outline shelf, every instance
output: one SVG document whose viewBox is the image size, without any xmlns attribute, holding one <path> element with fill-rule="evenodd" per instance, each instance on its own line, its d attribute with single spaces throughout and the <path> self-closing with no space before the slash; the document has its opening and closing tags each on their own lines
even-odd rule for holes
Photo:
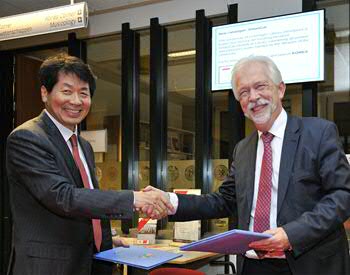
<svg viewBox="0 0 350 275">
<path fill-rule="evenodd" d="M 194 132 L 189 131 L 172 127 L 169 127 L 167 137 L 167 153 L 170 159 L 174 158 L 179 158 L 192 159 L 194 151 Z M 145 153 L 144 158 L 149 158 L 147 152 L 149 152 L 150 134 L 149 123 L 145 122 L 140 122 L 140 140 L 139 147 L 141 151 Z"/>
<path fill-rule="evenodd" d="M 186 130 L 179 128 L 172 127 L 168 127 L 168 131 L 172 131 L 185 133 L 194 135 L 194 132 L 187 130 Z M 140 124 L 149 125 L 149 123 L 145 121 L 140 121 Z"/>
<path fill-rule="evenodd" d="M 167 153 L 174 154 L 180 154 L 190 156 L 194 155 L 192 153 L 188 153 L 180 151 L 168 150 L 167 149 Z M 143 150 L 147 150 L 147 151 L 151 149 L 148 147 L 143 146 L 139 146 L 139 148 Z"/>
</svg>

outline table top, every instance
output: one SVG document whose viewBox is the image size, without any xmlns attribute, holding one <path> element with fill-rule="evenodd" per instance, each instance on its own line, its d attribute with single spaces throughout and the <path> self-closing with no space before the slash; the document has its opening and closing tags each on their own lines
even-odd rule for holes
<svg viewBox="0 0 350 275">
<path fill-rule="evenodd" d="M 220 254 L 208 252 L 185 251 L 181 251 L 180 248 L 181 246 L 187 244 L 185 243 L 174 242 L 171 240 L 156 240 L 156 244 L 142 245 L 143 246 L 147 248 L 157 249 L 169 252 L 182 254 L 183 256 L 168 262 L 170 264 L 186 264 L 190 263 L 207 258 L 213 257 L 216 256 L 221 256 Z M 127 244 L 132 245 L 139 245 L 136 238 L 122 238 Z M 118 237 L 114 237 L 112 238 L 116 238 Z"/>
</svg>

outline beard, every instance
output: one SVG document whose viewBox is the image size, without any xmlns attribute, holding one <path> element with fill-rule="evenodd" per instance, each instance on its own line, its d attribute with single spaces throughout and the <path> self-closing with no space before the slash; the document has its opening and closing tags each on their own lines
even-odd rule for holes
<svg viewBox="0 0 350 275">
<path fill-rule="evenodd" d="M 247 111 L 244 115 L 251 120 L 256 124 L 264 124 L 270 120 L 274 111 L 276 110 L 277 106 L 278 105 L 271 103 L 273 102 L 266 99 L 259 98 L 255 103 L 251 102 L 249 103 L 247 107 Z M 251 110 L 254 108 L 261 105 L 265 105 L 266 103 L 266 105 L 263 110 L 262 110 L 257 113 L 255 113 Z"/>
</svg>

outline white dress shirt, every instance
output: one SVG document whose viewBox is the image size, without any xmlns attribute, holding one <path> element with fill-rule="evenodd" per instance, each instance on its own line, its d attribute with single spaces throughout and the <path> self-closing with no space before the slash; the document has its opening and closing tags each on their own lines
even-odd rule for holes
<svg viewBox="0 0 350 275">
<path fill-rule="evenodd" d="M 282 147 L 287 120 L 287 114 L 283 108 L 281 112 L 277 118 L 269 131 L 271 133 L 275 136 L 271 143 L 272 151 L 273 166 L 272 185 L 272 196 L 270 214 L 270 228 L 277 228 L 277 200 L 278 186 L 279 168 L 281 156 Z M 254 191 L 253 204 L 250 217 L 250 221 L 249 230 L 253 231 L 255 209 L 256 207 L 257 194 L 258 192 L 261 167 L 263 152 L 263 143 L 260 137 L 262 132 L 258 131 L 259 138 L 257 150 L 255 176 Z M 174 211 L 168 213 L 171 215 L 176 213 L 178 205 L 178 199 L 176 193 L 169 192 L 170 201 L 174 207 Z"/>
<path fill-rule="evenodd" d="M 282 148 L 287 121 L 287 114 L 284 108 L 276 119 L 269 131 L 274 137 L 271 143 L 272 151 L 272 165 L 273 169 L 272 180 L 271 204 L 270 211 L 270 228 L 272 229 L 277 227 L 277 206 L 278 186 L 279 170 L 280 162 L 281 158 Z M 254 218 L 257 200 L 262 161 L 264 149 L 263 143 L 261 137 L 262 132 L 258 131 L 259 138 L 258 140 L 256 160 L 255 174 L 254 191 L 253 202 L 250 217 L 249 230 L 253 232 L 254 224 Z M 172 203 L 175 209 L 173 213 L 168 214 L 175 214 L 178 206 L 178 196 L 174 193 L 169 193 L 171 203 Z M 246 251 L 246 256 L 252 258 L 258 258 L 254 250 Z M 276 258 L 285 258 L 285 256 L 280 256 Z"/>
<path fill-rule="evenodd" d="M 72 154 L 73 154 L 72 150 L 72 146 L 70 141 L 70 137 L 74 134 L 78 136 L 77 132 L 77 128 L 76 126 L 74 132 L 64 126 L 59 122 L 45 109 L 44 111 L 56 126 L 63 137 Z M 78 145 L 79 155 L 81 159 L 85 169 L 87 173 L 89 184 L 91 189 L 94 189 L 92 182 L 91 175 L 89 168 L 87 164 L 86 159 L 83 152 L 78 139 Z"/>
<path fill-rule="evenodd" d="M 270 210 L 270 228 L 272 229 L 277 227 L 277 201 L 278 187 L 279 169 L 283 142 L 285 130 L 287 122 L 287 115 L 284 109 L 282 110 L 269 131 L 274 137 L 271 142 L 272 154 L 272 169 L 273 167 L 272 180 L 271 205 Z M 258 140 L 255 171 L 254 193 L 253 202 L 250 217 L 249 231 L 253 231 L 254 225 L 254 218 L 257 200 L 261 170 L 262 160 L 264 151 L 264 147 L 263 142 L 261 138 L 262 132 L 258 131 L 259 138 Z"/>
<path fill-rule="evenodd" d="M 271 205 L 270 210 L 270 229 L 277 228 L 277 209 L 278 185 L 279 171 L 282 149 L 284 137 L 287 121 L 287 113 L 283 108 L 281 112 L 268 132 L 274 135 L 271 143 L 272 153 L 272 169 L 273 167 L 272 176 Z M 257 148 L 256 163 L 255 170 L 254 193 L 252 207 L 250 217 L 249 230 L 253 232 L 254 224 L 254 219 L 258 195 L 259 185 L 264 147 L 263 142 L 261 138 L 262 132 L 258 131 L 258 136 L 259 136 Z M 253 258 L 258 258 L 254 250 L 250 250 L 246 252 L 246 257 Z M 277 256 L 274 258 L 285 258 L 284 254 L 283 256 Z"/>
</svg>

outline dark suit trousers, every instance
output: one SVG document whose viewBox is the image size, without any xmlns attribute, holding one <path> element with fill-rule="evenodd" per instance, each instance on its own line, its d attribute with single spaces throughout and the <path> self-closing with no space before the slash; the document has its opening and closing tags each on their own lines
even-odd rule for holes
<svg viewBox="0 0 350 275">
<path fill-rule="evenodd" d="M 245 258 L 243 268 L 242 275 L 292 275 L 292 273 L 286 260 L 284 259 L 264 259 L 260 260 L 256 259 Z"/>
</svg>

